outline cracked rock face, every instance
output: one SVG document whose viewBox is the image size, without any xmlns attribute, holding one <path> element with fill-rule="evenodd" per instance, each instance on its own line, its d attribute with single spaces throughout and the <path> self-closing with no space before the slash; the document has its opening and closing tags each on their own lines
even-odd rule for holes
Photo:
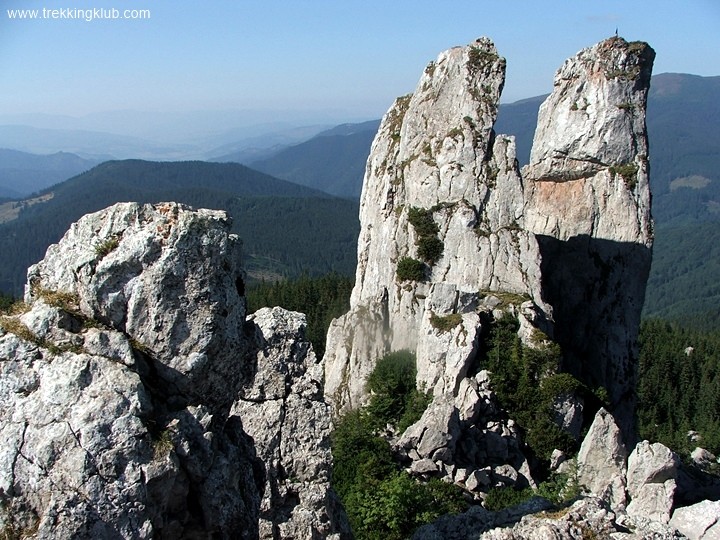
<svg viewBox="0 0 720 540">
<path fill-rule="evenodd" d="M 628 43 L 620 38 L 612 38 L 584 50 L 565 62 L 555 76 L 553 92 L 541 106 L 529 164 L 522 171 L 526 198 L 525 225 L 538 238 L 542 260 L 543 297 L 553 306 L 554 338 L 563 348 L 566 369 L 594 388 L 602 386 L 608 391 L 615 414 L 628 441 L 632 440 L 638 327 L 650 265 L 653 236 L 650 209 L 648 146 L 645 116 L 654 52 L 647 44 L 639 42 Z"/>
<path fill-rule="evenodd" d="M 0 319 L 0 434 L 0 524 L 4 530 L 44 538 L 211 538 L 344 537 L 348 527 L 329 487 L 329 407 L 322 394 L 322 366 L 304 335 L 304 315 L 268 308 L 246 317 L 238 239 L 228 233 L 230 225 L 224 214 L 170 203 L 157 205 L 120 204 L 80 219 L 58 244 L 49 248 L 46 258 L 29 270 L 25 312 Z"/>
<path fill-rule="evenodd" d="M 592 388 L 606 387 L 610 406 L 629 442 L 634 429 L 634 389 L 637 358 L 636 340 L 650 262 L 652 241 L 645 106 L 654 52 L 647 44 L 610 38 L 566 61 L 555 77 L 555 89 L 541 109 L 530 165 L 518 170 L 514 138 L 493 132 L 506 63 L 489 39 L 482 38 L 468 45 L 447 50 L 427 66 L 413 94 L 398 99 L 383 118 L 368 159 L 361 201 L 357 273 L 349 313 L 331 323 L 325 359 L 326 388 L 336 413 L 361 406 L 369 399 L 364 384 L 376 361 L 389 352 L 407 348 L 417 354 L 419 387 L 432 392 L 438 403 L 452 403 L 478 371 L 479 344 L 486 320 L 505 311 L 519 319 L 522 342 L 530 345 L 537 329 L 562 346 L 563 368 Z M 439 425 L 412 428 L 446 433 L 450 411 L 437 416 Z M 400 271 L 408 259 L 415 259 L 416 274 Z M 452 461 L 444 451 L 438 469 Z M 474 408 L 463 398 L 462 407 Z"/>
<path fill-rule="evenodd" d="M 473 336 L 480 324 L 475 313 L 479 304 L 479 291 L 492 290 L 531 296 L 544 312 L 552 312 L 541 296 L 539 248 L 534 236 L 523 230 L 523 188 L 516 161 L 514 138 L 495 135 L 492 129 L 504 80 L 505 62 L 490 41 L 483 38 L 466 47 L 457 47 L 440 54 L 425 70 L 413 95 L 399 98 L 384 117 L 368 158 L 360 211 L 361 230 L 358 248 L 358 265 L 350 313 L 334 322 L 329 331 L 326 358 L 326 386 L 338 410 L 360 406 L 367 398 L 363 384 L 378 358 L 390 351 L 405 349 L 416 351 L 419 363 L 430 368 L 419 370 L 422 385 L 438 394 L 455 392 L 476 347 Z M 425 280 L 405 282 L 397 277 L 398 262 L 405 257 L 420 259 L 421 234 L 409 221 L 413 207 L 429 212 L 443 246 L 442 254 L 434 264 L 425 264 Z M 463 315 L 461 339 L 450 339 L 430 324 L 430 315 L 444 316 L 456 313 Z M 445 362 L 452 365 L 452 373 L 446 373 Z"/>
</svg>

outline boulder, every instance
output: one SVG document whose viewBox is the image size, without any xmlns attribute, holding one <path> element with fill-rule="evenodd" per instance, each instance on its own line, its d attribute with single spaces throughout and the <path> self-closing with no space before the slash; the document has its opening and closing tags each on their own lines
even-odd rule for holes
<svg viewBox="0 0 720 540">
<path fill-rule="evenodd" d="M 627 502 L 626 490 L 626 477 L 628 453 L 623 440 L 621 431 L 612 415 L 602 407 L 598 412 L 582 444 L 577 457 L 578 479 L 580 485 L 586 488 L 592 493 L 609 504 L 612 509 L 624 509 Z"/>
<path fill-rule="evenodd" d="M 687 507 L 677 508 L 673 513 L 669 524 L 676 529 L 690 540 L 716 540 L 720 539 L 720 501 L 704 501 Z"/>
<path fill-rule="evenodd" d="M 717 459 L 715 455 L 705 449 L 700 447 L 696 447 L 691 454 L 691 458 L 696 465 L 704 469 L 708 467 L 713 464 L 717 463 Z"/>
<path fill-rule="evenodd" d="M 584 403 L 581 398 L 573 394 L 564 393 L 557 397 L 552 404 L 553 410 L 553 419 L 556 425 L 569 434 L 577 441 L 580 437 L 582 428 Z"/>
<path fill-rule="evenodd" d="M 628 458 L 627 483 L 627 488 L 631 501 L 627 508 L 627 513 L 632 516 L 638 516 L 668 524 L 674 502 L 674 498 L 677 487 L 676 480 L 680 463 L 678 456 L 662 444 L 643 441 L 637 445 Z"/>
</svg>

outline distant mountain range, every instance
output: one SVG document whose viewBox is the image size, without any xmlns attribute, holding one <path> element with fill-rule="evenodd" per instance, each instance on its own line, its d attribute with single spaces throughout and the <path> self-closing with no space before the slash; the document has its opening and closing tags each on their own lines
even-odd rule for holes
<svg viewBox="0 0 720 540">
<path fill-rule="evenodd" d="M 83 215 L 122 201 L 157 202 L 173 200 L 197 207 L 226 209 L 234 220 L 234 231 L 242 236 L 247 268 L 253 278 L 277 279 L 302 273 L 319 274 L 334 271 L 350 275 L 354 270 L 358 223 L 358 205 L 356 201 L 334 198 L 323 192 L 278 179 L 236 163 L 180 162 L 152 162 L 137 160 L 105 162 L 89 171 L 41 192 L 32 199 L 0 204 L 0 252 L 4 256 L 0 268 L 0 290 L 17 294 L 21 293 L 27 267 L 42 258 L 48 245 L 59 240 L 71 223 Z"/>
<path fill-rule="evenodd" d="M 39 155 L 0 148 L 0 197 L 17 198 L 22 198 L 88 170 L 99 163 L 98 161 L 84 159 L 75 154 L 64 152 L 59 152 L 47 155 Z"/>
<path fill-rule="evenodd" d="M 362 180 L 371 143 L 379 126 L 380 121 L 376 120 L 357 124 L 345 124 L 320 133 L 308 141 L 286 148 L 267 158 L 250 162 L 249 165 L 256 169 L 295 183 L 322 190 L 336 196 L 359 199 L 362 186 Z"/>
<path fill-rule="evenodd" d="M 331 111 L 249 110 L 170 112 L 113 111 L 80 117 L 40 114 L 0 114 L 0 147 L 38 154 L 51 154 L 59 151 L 75 153 L 83 157 L 104 160 L 133 158 L 163 160 L 211 159 L 246 150 L 250 152 L 282 147 L 301 142 L 349 117 L 347 112 Z"/>
<path fill-rule="evenodd" d="M 121 200 L 155 201 L 172 199 L 194 205 L 231 209 L 248 250 L 250 271 L 256 276 L 276 277 L 335 270 L 349 274 L 353 272 L 357 233 L 357 207 L 366 161 L 379 120 L 355 124 L 345 124 L 316 133 L 319 128 L 308 128 L 304 135 L 311 138 L 291 145 L 291 137 L 302 137 L 303 130 L 295 130 L 283 140 L 282 135 L 258 137 L 216 148 L 216 162 L 244 162 L 254 169 L 231 163 L 113 161 L 102 165 L 44 192 L 43 187 L 87 168 L 94 162 L 67 153 L 40 157 L 0 150 L 0 198 L 18 196 L 11 179 L 26 178 L 25 193 L 41 190 L 37 197 L 0 204 L 0 246 L 6 258 L 0 273 L 0 290 L 20 290 L 26 266 L 40 258 L 48 244 L 55 241 L 70 223 L 83 214 Z M 700 326 L 720 320 L 720 253 L 716 240 L 720 231 L 720 77 L 704 77 L 682 74 L 659 74 L 652 78 L 648 109 L 654 214 L 656 225 L 655 253 L 645 306 L 645 315 L 694 321 Z M 539 96 L 500 106 L 496 132 L 515 135 L 520 165 L 528 162 L 539 107 L 546 96 Z M 331 235 L 325 256 L 322 245 L 325 235 Z M 297 235 L 301 230 L 313 238 L 307 241 Z"/>
</svg>

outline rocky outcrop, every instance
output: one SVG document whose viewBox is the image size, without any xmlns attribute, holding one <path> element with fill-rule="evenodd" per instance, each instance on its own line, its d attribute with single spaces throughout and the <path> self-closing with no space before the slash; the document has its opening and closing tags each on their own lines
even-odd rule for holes
<svg viewBox="0 0 720 540">
<path fill-rule="evenodd" d="M 677 509 L 673 514 L 670 522 L 670 526 L 676 529 L 690 540 L 715 540 L 720 538 L 720 501 L 703 501 L 694 505 Z"/>
<path fill-rule="evenodd" d="M 4 406 L 0 414 L 0 516 L 4 532 L 41 538 L 300 538 L 340 536 L 348 530 L 330 487 L 329 408 L 322 394 L 323 367 L 304 335 L 304 315 L 268 308 L 246 316 L 239 240 L 231 234 L 225 213 L 192 209 L 176 204 L 143 205 L 126 203 L 86 216 L 74 224 L 58 244 L 50 247 L 44 260 L 29 269 L 24 311 L 0 319 L 0 393 Z"/>
<path fill-rule="evenodd" d="M 577 458 L 578 482 L 591 492 L 614 508 L 624 509 L 627 503 L 626 488 L 626 479 L 628 452 L 623 440 L 621 431 L 612 415 L 602 408 L 597 414 L 580 448 Z"/>
<path fill-rule="evenodd" d="M 643 539 L 664 540 L 679 540 L 684 537 L 671 528 L 658 523 L 629 521 L 609 508 L 606 502 L 594 497 L 586 497 L 575 502 L 567 508 L 559 511 L 544 511 L 550 508 L 540 499 L 534 499 L 522 505 L 499 512 L 489 512 L 479 507 L 475 507 L 463 514 L 456 516 L 447 516 L 432 524 L 419 528 L 412 540 L 525 540 L 529 539 L 548 540 L 576 540 L 588 538 L 611 538 L 617 540 L 639 540 Z"/>
<path fill-rule="evenodd" d="M 679 457 L 662 444 L 642 441 L 635 448 L 628 458 L 627 487 L 631 501 L 627 508 L 628 515 L 636 515 L 668 524 L 672 512 L 677 486 L 676 481 L 680 464 Z"/>
<path fill-rule="evenodd" d="M 457 398 L 451 402 L 440 397 L 433 400 L 419 421 L 408 428 L 393 446 L 400 460 L 408 463 L 411 472 L 419 476 L 439 476 L 464 488 L 468 491 L 477 494 L 488 491 L 492 487 L 511 486 L 524 487 L 535 484 L 519 443 L 520 438 L 518 426 L 503 414 L 494 393 L 490 388 L 488 371 L 481 371 L 473 378 L 462 378 Z"/>
<path fill-rule="evenodd" d="M 542 262 L 543 297 L 553 306 L 554 338 L 563 348 L 565 369 L 593 387 L 603 387 L 608 391 L 613 410 L 629 443 L 634 435 L 634 398 L 639 320 L 650 266 L 653 235 L 650 208 L 648 143 L 645 125 L 646 105 L 654 53 L 646 44 L 613 38 L 580 52 L 562 66 L 555 76 L 553 92 L 541 106 L 529 164 L 522 173 L 526 188 L 525 227 L 535 234 L 540 246 Z"/>
<path fill-rule="evenodd" d="M 365 382 L 376 361 L 389 352 L 407 348 L 417 355 L 417 386 L 435 397 L 423 418 L 400 438 L 399 452 L 413 461 L 409 469 L 482 485 L 493 466 L 510 466 L 519 482 L 533 482 L 521 451 L 520 430 L 499 415 L 486 414 L 489 390 L 477 378 L 490 322 L 507 313 L 519 321 L 518 337 L 530 348 L 554 340 L 563 348 L 563 368 L 592 388 L 606 387 L 612 409 L 628 441 L 634 430 L 633 393 L 637 354 L 635 345 L 652 244 L 644 111 L 654 51 L 646 45 L 613 38 L 583 51 L 565 63 L 556 76 L 555 89 L 541 110 L 530 166 L 518 170 L 514 138 L 493 132 L 506 63 L 489 39 L 482 38 L 468 45 L 447 50 L 427 66 L 413 94 L 397 99 L 383 119 L 368 159 L 361 201 L 357 272 L 349 313 L 330 324 L 325 359 L 326 390 L 337 414 L 368 402 Z M 553 401 L 554 421 L 577 439 L 583 422 L 584 402 L 567 392 Z"/>
<path fill-rule="evenodd" d="M 476 347 L 478 290 L 500 290 L 522 294 L 532 292 L 540 300 L 539 257 L 535 240 L 521 229 L 523 202 L 522 183 L 515 162 L 515 150 L 513 138 L 496 137 L 492 130 L 504 77 L 505 62 L 489 40 L 481 39 L 469 46 L 446 51 L 427 67 L 413 95 L 399 98 L 385 116 L 376 137 L 368 161 L 361 202 L 357 276 L 349 314 L 333 323 L 328 336 L 326 375 L 328 390 L 339 409 L 358 406 L 366 400 L 364 381 L 378 357 L 391 350 L 410 349 L 418 352 L 420 383 L 437 393 L 454 392 Z M 424 210 L 438 229 L 436 238 L 442 242 L 442 256 L 423 269 L 427 278 L 413 282 L 397 278 L 397 265 L 405 256 L 419 260 L 422 235 L 410 222 L 412 208 Z M 431 315 L 442 316 L 455 313 L 462 314 L 462 325 L 452 334 L 463 334 L 460 341 L 431 326 Z M 455 373 L 444 377 L 447 362 Z"/>
</svg>

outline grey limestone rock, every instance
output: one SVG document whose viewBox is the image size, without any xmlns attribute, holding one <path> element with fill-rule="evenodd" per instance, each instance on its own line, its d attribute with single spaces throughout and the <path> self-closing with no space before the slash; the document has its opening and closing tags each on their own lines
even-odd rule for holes
<svg viewBox="0 0 720 540">
<path fill-rule="evenodd" d="M 629 442 L 634 429 L 633 402 L 637 355 L 636 341 L 652 246 L 645 107 L 654 51 L 645 44 L 611 38 L 582 51 L 565 63 L 555 76 L 555 88 L 541 109 L 530 165 L 519 171 L 514 138 L 493 132 L 506 64 L 491 41 L 483 37 L 466 46 L 448 49 L 427 66 L 412 94 L 397 99 L 383 118 L 368 158 L 361 199 L 357 272 L 348 313 L 330 324 L 324 361 L 327 392 L 335 415 L 363 405 L 370 399 L 364 384 L 378 359 L 390 352 L 407 348 L 417 357 L 417 387 L 434 395 L 427 413 L 401 436 L 396 447 L 410 462 L 425 459 L 472 472 L 488 466 L 513 468 L 501 477 L 534 485 L 518 431 L 500 411 L 478 363 L 490 319 L 509 313 L 519 321 L 522 342 L 531 348 L 540 334 L 561 345 L 564 369 L 592 388 L 605 387 L 610 398 L 610 406 Z M 556 423 L 579 439 L 583 404 L 570 394 L 557 400 Z M 418 212 L 427 217 L 443 250 L 429 259 L 422 250 L 425 232 L 416 229 Z M 423 276 L 413 280 L 397 269 L 407 257 L 423 264 Z M 624 470 L 610 497 L 614 504 L 625 505 Z"/>
<path fill-rule="evenodd" d="M 627 503 L 626 484 L 626 477 L 628 452 L 624 443 L 620 429 L 612 415 L 604 409 L 600 409 L 597 414 L 585 438 L 582 443 L 577 457 L 578 481 L 593 494 L 606 502 L 614 509 L 624 509 Z"/>
<path fill-rule="evenodd" d="M 541 106 L 529 164 L 522 172 L 526 190 L 525 226 L 538 237 L 542 261 L 544 298 L 553 306 L 554 338 L 562 346 L 569 371 L 594 388 L 602 386 L 609 392 L 612 410 L 629 442 L 634 432 L 634 395 L 637 355 L 637 335 L 651 258 L 653 236 L 650 203 L 647 130 L 645 125 L 646 105 L 654 53 L 647 44 L 614 37 L 583 50 L 565 62 L 556 74 L 553 91 Z"/>
<path fill-rule="evenodd" d="M 81 218 L 28 274 L 25 313 L 0 318 L 0 398 L 4 405 L 0 413 L 0 529 L 41 538 L 274 538 L 347 537 L 350 529 L 330 487 L 330 410 L 322 390 L 323 368 L 304 335 L 304 315 L 270 308 L 246 317 L 238 239 L 229 233 L 229 223 L 223 212 L 193 209 L 173 203 L 150 205 L 124 203 Z"/>
<path fill-rule="evenodd" d="M 398 99 L 383 119 L 368 159 L 360 210 L 361 231 L 358 246 L 358 265 L 350 312 L 334 322 L 329 331 L 326 357 L 326 384 L 337 411 L 362 405 L 367 399 L 363 383 L 378 358 L 391 351 L 409 348 L 417 353 L 420 383 L 437 394 L 452 394 L 468 370 L 470 359 L 476 350 L 478 290 L 500 290 L 521 294 L 528 292 L 545 307 L 540 294 L 538 249 L 533 237 L 522 230 L 523 191 L 512 138 L 496 136 L 492 130 L 504 77 L 505 62 L 490 41 L 484 38 L 464 47 L 456 47 L 443 53 L 427 67 L 413 95 Z M 401 282 L 396 275 L 397 262 L 404 257 L 418 258 L 417 246 L 418 234 L 408 220 L 412 207 L 430 211 L 444 245 L 443 254 L 428 271 L 428 279 L 420 282 Z M 432 327 L 432 317 L 443 317 L 459 313 L 463 323 L 445 332 Z"/>
<path fill-rule="evenodd" d="M 695 464 L 702 468 L 706 468 L 715 463 L 717 463 L 717 459 L 715 455 L 705 449 L 700 447 L 696 447 L 691 454 L 691 458 Z"/>
<path fill-rule="evenodd" d="M 715 540 L 720 539 L 720 501 L 703 501 L 691 506 L 679 508 L 674 511 L 669 525 L 674 528 L 691 540 Z"/>
<path fill-rule="evenodd" d="M 632 516 L 638 516 L 665 523 L 669 521 L 674 501 L 674 495 L 677 487 L 676 482 L 680 460 L 671 450 L 659 443 L 651 443 L 643 441 L 637 445 L 628 458 L 627 481 L 627 488 L 631 501 L 627 508 L 627 513 Z"/>
</svg>

